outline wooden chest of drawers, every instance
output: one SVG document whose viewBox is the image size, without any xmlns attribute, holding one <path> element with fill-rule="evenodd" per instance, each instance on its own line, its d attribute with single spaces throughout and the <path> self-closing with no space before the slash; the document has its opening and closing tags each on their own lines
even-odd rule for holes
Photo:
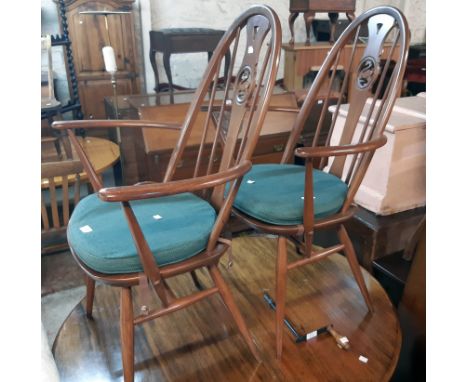
<svg viewBox="0 0 468 382">
<path fill-rule="evenodd" d="M 122 142 L 121 149 L 123 180 L 123 184 L 128 185 L 147 180 L 156 181 L 162 181 L 172 150 L 176 143 L 179 133 L 165 130 L 153 129 L 121 129 Z M 275 163 L 281 160 L 282 154 L 296 115 L 295 113 L 279 112 L 268 112 L 257 146 L 252 159 L 252 163 Z M 188 99 L 184 100 L 181 94 L 182 103 L 155 105 L 148 101 L 148 97 L 137 97 L 119 98 L 119 115 L 123 115 L 127 118 L 137 118 L 159 122 L 182 123 L 189 106 Z M 179 164 L 175 174 L 174 179 L 192 178 L 199 146 L 194 144 L 197 140 L 193 139 L 193 144 L 189 144 L 184 153 L 183 159 Z M 297 107 L 296 97 L 291 93 L 273 95 L 271 105 L 289 107 Z M 195 125 L 194 138 L 201 134 L 203 120 L 203 114 Z M 106 99 L 109 117 L 116 114 L 111 110 L 112 99 Z M 127 104 L 127 108 L 120 107 Z M 204 157 L 208 157 L 207 152 Z"/>
</svg>

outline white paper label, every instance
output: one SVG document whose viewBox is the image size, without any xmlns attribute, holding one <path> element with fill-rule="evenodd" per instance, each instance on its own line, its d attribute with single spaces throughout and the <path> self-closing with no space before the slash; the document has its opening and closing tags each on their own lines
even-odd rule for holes
<svg viewBox="0 0 468 382">
<path fill-rule="evenodd" d="M 163 219 L 161 218 L 163 217 L 158 214 L 157 214 L 152 217 L 156 220 L 158 220 Z"/>
<path fill-rule="evenodd" d="M 346 344 L 350 342 L 349 341 L 347 337 L 342 337 L 341 336 L 340 341 L 342 344 Z"/>
<path fill-rule="evenodd" d="M 308 333 L 306 336 L 306 340 L 312 339 L 313 338 L 317 336 L 317 331 L 315 331 Z"/>
<path fill-rule="evenodd" d="M 88 233 L 93 231 L 91 227 L 88 225 L 84 225 L 86 226 L 80 227 L 80 231 L 83 233 Z"/>
<path fill-rule="evenodd" d="M 364 362 L 362 363 L 366 363 L 368 362 L 368 358 L 365 357 L 361 355 L 359 357 L 359 361 Z"/>
<path fill-rule="evenodd" d="M 252 54 L 254 51 L 253 47 L 251 46 L 249 46 L 248 49 L 248 54 Z"/>
</svg>

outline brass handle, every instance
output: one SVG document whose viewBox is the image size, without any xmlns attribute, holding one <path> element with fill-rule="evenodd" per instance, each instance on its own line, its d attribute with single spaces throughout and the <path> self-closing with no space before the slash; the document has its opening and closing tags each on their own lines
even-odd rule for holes
<svg viewBox="0 0 468 382">
<path fill-rule="evenodd" d="M 273 146 L 273 151 L 276 152 L 282 152 L 284 150 L 284 146 L 286 145 L 283 144 L 278 144 Z"/>
</svg>

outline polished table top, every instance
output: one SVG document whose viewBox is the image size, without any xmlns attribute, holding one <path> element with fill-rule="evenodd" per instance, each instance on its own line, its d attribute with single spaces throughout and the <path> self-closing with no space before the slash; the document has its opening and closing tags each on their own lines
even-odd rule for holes
<svg viewBox="0 0 468 382">
<path fill-rule="evenodd" d="M 256 363 L 218 295 L 205 299 L 185 309 L 135 327 L 135 381 L 360 381 L 388 381 L 393 373 L 400 353 L 401 331 L 395 310 L 380 284 L 363 269 L 363 273 L 375 310 L 374 314 L 369 313 L 344 257 L 336 254 L 317 263 L 288 272 L 288 282 L 286 314 L 296 327 L 308 332 L 331 323 L 337 331 L 349 339 L 350 350 L 339 349 L 331 335 L 323 334 L 306 342 L 296 344 L 285 327 L 283 358 L 278 362 L 275 357 L 274 313 L 263 300 L 265 290 L 274 298 L 276 239 L 261 237 L 240 237 L 233 240 L 234 265 L 227 271 L 227 257 L 222 258 L 220 269 L 228 284 L 253 336 L 263 362 Z M 53 349 L 62 382 L 99 381 L 122 381 L 122 369 L 119 336 L 119 289 L 106 286 L 97 287 L 92 321 L 86 318 L 84 300 L 76 306 L 59 331 Z M 168 282 L 178 296 L 192 293 L 196 290 L 188 274 L 172 279 Z M 196 271 L 204 286 L 209 284 L 205 271 Z M 134 287 L 135 311 L 141 306 L 138 290 Z M 294 246 L 289 245 L 289 256 L 296 256 Z M 360 361 L 360 356 L 367 358 L 367 363 Z"/>
<path fill-rule="evenodd" d="M 100 174 L 116 163 L 120 155 L 120 151 L 118 145 L 112 141 L 101 138 L 93 137 L 78 137 L 78 139 L 83 146 L 84 150 L 91 162 L 97 173 Z M 41 179 L 41 188 L 48 188 L 48 179 Z M 87 175 L 84 171 L 80 176 L 81 181 L 88 179 Z M 61 177 L 56 177 L 54 180 L 56 184 L 61 184 Z M 76 153 L 72 145 L 72 150 L 73 158 L 78 158 Z M 69 182 L 73 182 L 75 178 L 73 174 L 69 176 Z"/>
</svg>

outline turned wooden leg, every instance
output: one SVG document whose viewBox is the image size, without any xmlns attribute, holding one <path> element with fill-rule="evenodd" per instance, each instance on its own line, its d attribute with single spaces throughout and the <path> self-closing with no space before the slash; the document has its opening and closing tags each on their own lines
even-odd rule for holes
<svg viewBox="0 0 468 382">
<path fill-rule="evenodd" d="M 354 276 L 368 308 L 371 313 L 374 311 L 370 297 L 358 262 L 354 248 L 344 226 L 341 224 L 338 234 L 339 238 L 341 242 L 345 246 L 344 251 L 352 272 Z"/>
<path fill-rule="evenodd" d="M 291 34 L 291 38 L 289 42 L 290 45 L 294 45 L 295 40 L 294 29 L 294 25 L 295 21 L 299 14 L 298 12 L 293 12 L 291 13 L 290 14 L 288 20 L 290 32 Z"/>
<path fill-rule="evenodd" d="M 88 318 L 92 318 L 92 314 L 94 298 L 95 286 L 95 280 L 90 277 L 87 275 L 85 275 L 86 291 L 86 314 Z"/>
<path fill-rule="evenodd" d="M 286 292 L 287 284 L 287 241 L 286 237 L 278 236 L 278 248 L 276 272 L 276 353 L 277 359 L 281 359 L 282 353 L 283 331 L 284 327 L 283 323 L 285 315 Z"/>
<path fill-rule="evenodd" d="M 303 16 L 304 18 L 306 33 L 306 39 L 305 43 L 306 45 L 310 45 L 310 39 L 312 23 L 315 16 L 315 12 L 307 11 L 309 12 L 304 12 Z"/>
<path fill-rule="evenodd" d="M 262 362 L 258 352 L 257 348 L 254 343 L 239 309 L 236 304 L 234 300 L 233 296 L 216 265 L 214 265 L 209 267 L 209 271 L 214 282 L 217 287 L 222 298 L 224 302 L 231 314 L 241 334 L 244 338 L 250 350 L 258 362 Z"/>
<path fill-rule="evenodd" d="M 132 293 L 130 287 L 122 287 L 121 290 L 120 324 L 121 338 L 121 347 L 123 367 L 124 382 L 134 382 L 134 333 L 133 312 Z"/>
</svg>

